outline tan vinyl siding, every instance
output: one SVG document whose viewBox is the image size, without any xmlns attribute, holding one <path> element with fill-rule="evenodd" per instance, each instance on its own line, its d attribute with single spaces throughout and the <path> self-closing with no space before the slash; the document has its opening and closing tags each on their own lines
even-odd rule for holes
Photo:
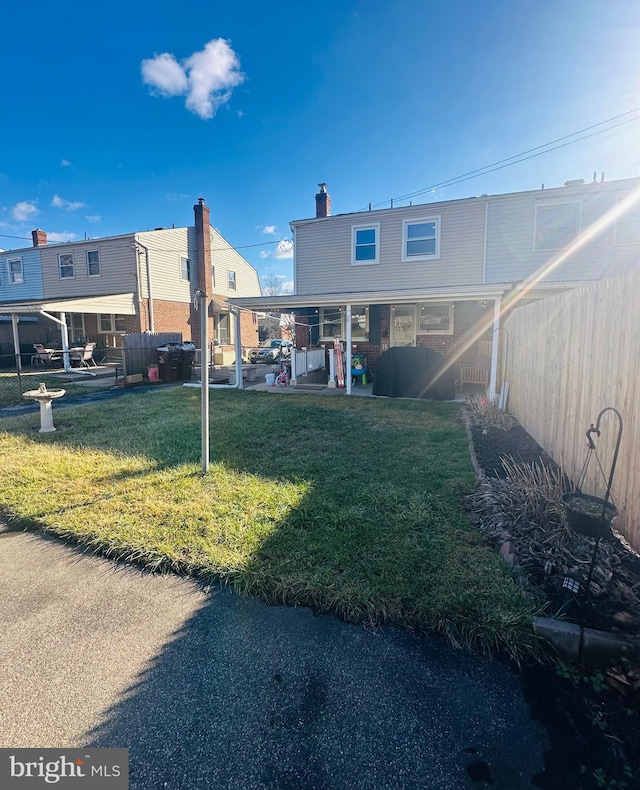
<svg viewBox="0 0 640 790">
<path fill-rule="evenodd" d="M 211 263 L 215 270 L 215 286 L 213 290 L 215 294 L 228 297 L 239 296 L 260 296 L 261 292 L 258 275 L 256 271 L 215 229 L 211 228 Z M 228 290 L 228 272 L 233 270 L 236 274 L 236 290 Z"/>
<path fill-rule="evenodd" d="M 116 293 L 134 292 L 136 288 L 136 260 L 133 245 L 133 235 L 128 235 L 68 244 L 39 246 L 41 256 L 44 294 L 44 299 L 108 295 Z M 74 278 L 59 279 L 58 254 L 72 253 L 74 261 Z M 86 251 L 99 251 L 100 269 L 100 276 L 88 277 Z"/>
<path fill-rule="evenodd" d="M 604 224 L 603 230 L 573 252 L 558 250 L 534 250 L 534 236 L 536 224 L 536 207 L 564 202 L 580 204 L 581 232 L 588 233 L 623 198 L 629 195 L 631 190 L 614 189 L 612 185 L 587 184 L 577 189 L 555 189 L 491 199 L 489 203 L 487 230 L 487 256 L 486 283 L 529 280 L 544 272 L 544 281 L 553 282 L 601 279 L 625 273 L 635 268 L 640 260 L 640 245 L 614 245 L 614 223 Z"/>
<path fill-rule="evenodd" d="M 296 248 L 295 252 L 296 288 L 297 295 L 403 289 L 482 284 L 484 245 L 485 201 L 481 199 L 425 205 L 331 217 L 324 220 L 296 223 L 295 230 Z M 440 258 L 403 262 L 403 220 L 417 220 L 430 217 L 440 217 Z M 380 263 L 371 265 L 352 266 L 352 227 L 379 224 Z"/>
<path fill-rule="evenodd" d="M 140 258 L 141 294 L 144 298 L 148 297 L 148 280 L 150 279 L 153 299 L 183 302 L 190 302 L 193 291 L 197 285 L 196 264 L 195 228 L 177 228 L 176 229 L 156 230 L 136 234 L 137 240 L 149 250 L 150 278 L 146 274 L 146 254 L 143 248 Z M 181 258 L 186 258 L 190 260 L 191 274 L 190 281 L 183 280 L 181 274 Z"/>
</svg>

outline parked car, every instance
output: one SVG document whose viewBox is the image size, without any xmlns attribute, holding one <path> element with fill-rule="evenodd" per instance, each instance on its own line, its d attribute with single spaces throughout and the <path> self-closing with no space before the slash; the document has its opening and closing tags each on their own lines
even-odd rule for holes
<svg viewBox="0 0 640 790">
<path fill-rule="evenodd" d="M 270 339 L 262 342 L 259 347 L 251 349 L 249 353 L 249 360 L 252 364 L 263 363 L 274 363 L 281 357 L 287 357 L 291 355 L 292 341 L 280 339 Z"/>
</svg>

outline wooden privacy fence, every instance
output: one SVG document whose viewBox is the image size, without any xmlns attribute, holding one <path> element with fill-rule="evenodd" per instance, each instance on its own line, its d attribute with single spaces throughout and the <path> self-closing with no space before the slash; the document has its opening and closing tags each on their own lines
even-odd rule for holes
<svg viewBox="0 0 640 790">
<path fill-rule="evenodd" d="M 148 333 L 128 334 L 123 337 L 122 359 L 123 373 L 124 377 L 136 374 L 146 376 L 148 367 L 158 362 L 157 348 L 168 343 L 182 343 L 182 334 L 175 332 L 167 332 L 163 333 Z"/>
<path fill-rule="evenodd" d="M 515 309 L 506 321 L 501 338 L 501 362 L 505 380 L 510 383 L 508 409 L 576 483 L 587 455 L 586 432 L 604 407 L 614 407 L 623 414 L 624 428 L 611 496 L 621 514 L 616 526 L 636 550 L 640 550 L 640 447 L 638 439 L 638 410 L 640 406 L 640 270 L 622 277 L 599 281 L 562 294 Z M 607 412 L 601 421 L 601 438 L 594 437 L 604 475 L 592 457 L 582 491 L 604 497 L 617 437 L 617 421 L 613 413 Z"/>
</svg>

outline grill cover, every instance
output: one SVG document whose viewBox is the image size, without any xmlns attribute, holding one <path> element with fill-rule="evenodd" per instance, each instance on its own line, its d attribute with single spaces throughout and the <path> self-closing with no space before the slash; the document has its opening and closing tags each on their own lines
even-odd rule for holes
<svg viewBox="0 0 640 790">
<path fill-rule="evenodd" d="M 377 363 L 373 385 L 373 394 L 390 397 L 404 397 L 437 400 L 453 400 L 455 396 L 455 366 L 453 365 L 434 381 L 436 377 L 446 364 L 446 359 L 428 347 L 395 347 L 384 352 Z"/>
</svg>

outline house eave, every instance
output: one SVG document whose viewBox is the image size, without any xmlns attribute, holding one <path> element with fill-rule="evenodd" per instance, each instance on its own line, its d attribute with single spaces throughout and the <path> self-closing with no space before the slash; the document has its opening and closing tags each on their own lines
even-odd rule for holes
<svg viewBox="0 0 640 790">
<path fill-rule="evenodd" d="M 395 304 L 434 301 L 468 301 L 480 299 L 501 299 L 512 287 L 511 283 L 488 284 L 463 287 L 441 287 L 429 289 L 408 289 L 345 293 L 325 293 L 302 295 L 291 295 L 237 298 L 229 298 L 229 304 L 245 309 L 267 312 L 271 310 L 284 310 L 305 307 L 320 307 L 346 304 L 359 305 L 384 304 Z"/>
</svg>

